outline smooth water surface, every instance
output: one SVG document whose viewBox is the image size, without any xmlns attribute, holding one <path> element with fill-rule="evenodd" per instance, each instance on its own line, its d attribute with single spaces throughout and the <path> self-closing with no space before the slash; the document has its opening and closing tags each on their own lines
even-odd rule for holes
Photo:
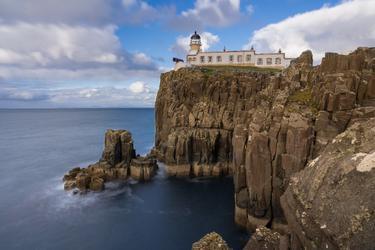
<svg viewBox="0 0 375 250">
<path fill-rule="evenodd" d="M 133 181 L 122 183 L 109 183 L 105 192 L 82 195 L 74 195 L 63 190 L 62 175 L 74 166 L 83 167 L 98 160 L 102 152 L 105 130 L 109 128 L 131 130 L 138 154 L 145 154 L 154 144 L 154 109 L 73 109 L 71 110 L 0 110 L 0 249 L 164 249 L 191 249 L 191 244 L 208 232 L 215 231 L 221 234 L 234 249 L 240 249 L 247 240 L 246 235 L 235 226 L 233 220 L 233 186 L 231 178 L 213 179 L 193 179 L 179 180 L 165 178 L 162 167 L 151 183 L 137 183 Z"/>
</svg>

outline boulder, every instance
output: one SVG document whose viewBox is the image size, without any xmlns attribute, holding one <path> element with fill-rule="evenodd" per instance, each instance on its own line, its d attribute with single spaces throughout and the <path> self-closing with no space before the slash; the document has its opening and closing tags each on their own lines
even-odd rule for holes
<svg viewBox="0 0 375 250">
<path fill-rule="evenodd" d="M 281 235 L 277 232 L 271 230 L 265 227 L 258 227 L 252 235 L 250 239 L 244 248 L 244 250 L 288 250 L 289 248 L 289 241 L 288 236 L 283 236 Z"/>
<path fill-rule="evenodd" d="M 211 232 L 203 237 L 203 238 L 196 242 L 192 244 L 192 250 L 229 250 L 231 249 L 223 239 L 220 235 L 215 232 Z"/>
<path fill-rule="evenodd" d="M 86 173 L 82 172 L 82 173 L 77 174 L 76 179 L 76 187 L 82 191 L 84 191 L 89 188 L 91 177 Z"/>
<path fill-rule="evenodd" d="M 104 180 L 102 178 L 96 177 L 92 177 L 91 179 L 90 186 L 90 190 L 95 191 L 100 191 L 104 190 Z"/>
</svg>

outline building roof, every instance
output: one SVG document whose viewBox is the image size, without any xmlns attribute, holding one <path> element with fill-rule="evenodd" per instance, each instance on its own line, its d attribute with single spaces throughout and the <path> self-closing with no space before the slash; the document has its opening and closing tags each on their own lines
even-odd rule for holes
<svg viewBox="0 0 375 250">
<path fill-rule="evenodd" d="M 285 59 L 294 59 L 292 58 L 286 58 L 284 52 L 280 53 L 276 52 L 264 53 L 257 53 L 253 50 L 229 50 L 231 51 L 225 50 L 227 51 L 207 51 L 199 52 L 199 54 L 208 54 L 213 53 L 218 54 L 222 54 L 239 53 L 237 52 L 246 53 L 252 53 L 255 55 L 281 55 L 285 57 Z M 194 55 L 198 54 L 198 51 L 192 51 L 192 49 L 188 55 Z"/>
<path fill-rule="evenodd" d="M 201 39 L 200 35 L 198 34 L 197 34 L 196 30 L 195 32 L 191 37 L 191 39 Z"/>
</svg>

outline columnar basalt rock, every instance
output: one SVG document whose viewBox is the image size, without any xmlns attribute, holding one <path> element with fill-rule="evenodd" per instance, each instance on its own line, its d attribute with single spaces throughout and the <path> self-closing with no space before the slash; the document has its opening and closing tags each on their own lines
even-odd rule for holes
<svg viewBox="0 0 375 250">
<path fill-rule="evenodd" d="M 256 105 L 253 95 L 264 87 L 269 78 L 277 73 L 268 74 L 264 73 L 228 72 L 218 72 L 208 69 L 181 69 L 179 70 L 162 74 L 160 86 L 156 102 L 156 149 L 159 153 L 160 159 L 166 163 L 168 172 L 172 175 L 182 176 L 219 175 L 224 175 L 233 173 L 232 157 L 233 153 L 232 141 L 234 125 L 246 117 L 246 113 L 250 107 Z M 248 98 L 252 98 L 252 102 L 247 102 Z"/>
<path fill-rule="evenodd" d="M 137 180 L 148 181 L 155 175 L 157 168 L 156 159 L 152 156 L 149 155 L 145 157 L 136 156 L 131 133 L 125 130 L 110 130 L 105 133 L 105 145 L 101 159 L 94 164 L 90 165 L 86 168 L 75 168 L 69 171 L 63 178 L 65 190 L 71 190 L 76 188 L 85 193 L 87 190 L 98 191 L 104 190 L 105 186 L 105 182 L 119 180 L 126 180 L 129 176 Z"/>
<path fill-rule="evenodd" d="M 122 162 L 125 165 L 129 165 L 132 159 L 135 158 L 135 152 L 132 139 L 130 132 L 123 130 L 114 130 L 108 129 L 105 135 L 105 145 L 103 153 L 100 161 L 107 162 L 109 165 L 114 166 Z"/>
<path fill-rule="evenodd" d="M 155 174 L 157 169 L 157 166 L 156 159 L 153 158 L 148 156 L 149 157 L 138 157 L 134 159 L 131 160 L 130 167 L 130 173 L 132 178 L 136 180 L 144 181 L 148 181 L 152 179 L 152 178 Z"/>
<path fill-rule="evenodd" d="M 344 132 L 336 137 L 321 153 L 318 157 L 311 161 L 305 169 L 292 177 L 288 188 L 281 198 L 281 203 L 294 240 L 294 245 L 301 245 L 309 249 L 373 249 L 374 245 L 375 223 L 375 170 L 375 117 L 367 121 L 354 123 Z"/>
<path fill-rule="evenodd" d="M 160 160 L 165 162 L 175 175 L 201 175 L 209 172 L 216 163 L 223 163 L 233 175 L 235 191 L 235 222 L 253 231 L 260 226 L 273 227 L 274 221 L 285 221 L 284 212 L 281 206 L 280 199 L 291 182 L 293 175 L 305 169 L 309 161 L 320 155 L 335 137 L 357 122 L 364 122 L 375 116 L 375 48 L 359 48 L 347 56 L 328 52 L 319 66 L 313 66 L 312 52 L 307 51 L 291 63 L 290 67 L 282 72 L 261 72 L 227 69 L 197 68 L 183 69 L 163 74 L 156 102 L 156 149 Z"/>
</svg>

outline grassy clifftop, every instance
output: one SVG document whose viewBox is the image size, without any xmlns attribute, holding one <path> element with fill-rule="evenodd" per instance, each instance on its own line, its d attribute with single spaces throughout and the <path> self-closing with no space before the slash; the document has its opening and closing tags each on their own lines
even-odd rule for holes
<svg viewBox="0 0 375 250">
<path fill-rule="evenodd" d="M 245 72 L 266 72 L 264 73 L 270 72 L 275 73 L 283 71 L 281 69 L 273 68 L 263 68 L 252 66 L 233 66 L 227 65 L 229 66 L 197 66 L 197 68 L 200 68 L 207 72 L 220 71 L 226 71 Z"/>
</svg>

